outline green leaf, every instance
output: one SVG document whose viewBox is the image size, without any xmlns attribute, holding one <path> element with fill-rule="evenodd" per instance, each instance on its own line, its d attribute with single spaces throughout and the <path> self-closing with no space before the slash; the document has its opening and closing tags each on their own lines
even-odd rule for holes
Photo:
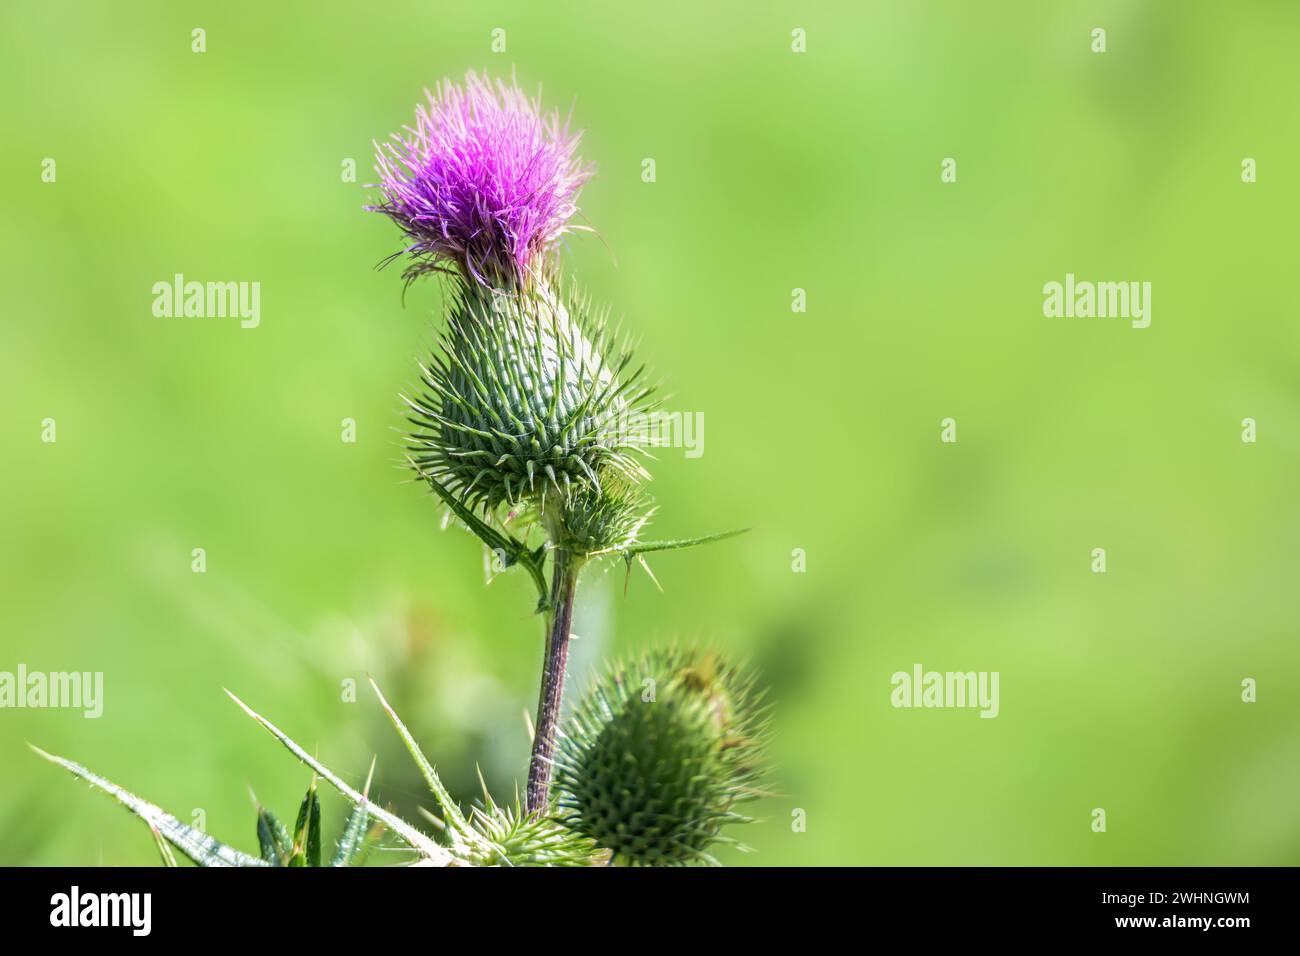
<svg viewBox="0 0 1300 956">
<path fill-rule="evenodd" d="M 309 789 L 302 802 L 295 825 L 293 846 L 288 865 L 292 867 L 320 867 L 320 806 L 317 792 L 315 775 L 313 776 Z"/>
<path fill-rule="evenodd" d="M 286 827 L 269 811 L 259 805 L 257 809 L 257 832 L 262 859 L 276 867 L 287 866 L 292 853 L 292 839 Z"/>
<path fill-rule="evenodd" d="M 113 798 L 146 822 L 153 831 L 198 865 L 208 867 L 258 867 L 267 865 L 264 861 L 221 843 L 214 838 L 180 821 L 160 808 L 74 762 L 48 753 L 30 744 L 35 753 L 67 770 Z"/>
<path fill-rule="evenodd" d="M 452 797 L 440 780 L 434 768 L 424 755 L 408 729 L 389 704 L 373 679 L 368 678 L 372 687 L 379 698 L 381 704 L 420 770 L 448 826 L 462 834 L 470 831 L 468 824 Z"/>
<path fill-rule="evenodd" d="M 347 867 L 353 862 L 365 839 L 368 815 L 365 803 L 356 806 L 350 814 L 343 833 L 340 838 L 336 851 L 330 862 L 330 867 Z"/>
<path fill-rule="evenodd" d="M 519 539 L 496 530 L 477 516 L 448 489 L 435 478 L 424 471 L 411 457 L 407 456 L 408 462 L 455 515 L 491 550 L 503 556 L 503 565 L 507 568 L 516 564 L 525 568 L 533 579 L 539 593 L 538 612 L 544 609 L 549 591 L 542 566 L 545 551 L 542 547 L 533 552 Z"/>
<path fill-rule="evenodd" d="M 671 550 L 677 550 L 699 545 L 723 540 L 746 533 L 751 529 L 745 528 L 693 538 L 673 540 L 638 543 L 616 550 L 630 562 L 633 557 L 652 552 Z"/>
<path fill-rule="evenodd" d="M 604 553 L 613 553 L 623 556 L 626 568 L 624 588 L 625 595 L 630 582 L 633 562 L 639 563 L 645 572 L 660 591 L 663 589 L 645 559 L 644 554 L 655 552 L 682 549 L 723 540 L 746 533 L 751 529 L 745 528 L 688 539 L 636 543 Z M 593 554 L 593 558 L 600 554 Z"/>
<path fill-rule="evenodd" d="M 422 854 L 426 865 L 446 866 L 457 864 L 452 856 L 429 837 L 397 816 L 374 805 L 330 770 L 309 754 L 295 742 L 269 721 L 251 709 L 235 695 L 227 690 L 228 696 L 246 713 L 278 740 L 281 744 L 355 805 L 366 802 L 367 812 L 370 817 L 383 823 L 410 846 Z"/>
<path fill-rule="evenodd" d="M 355 806 L 346 823 L 335 853 L 330 862 L 330 867 L 345 867 L 350 865 L 357 857 L 365 842 L 369 816 L 367 809 L 369 790 L 375 764 L 373 758 L 370 771 L 362 793 L 363 801 Z"/>
</svg>

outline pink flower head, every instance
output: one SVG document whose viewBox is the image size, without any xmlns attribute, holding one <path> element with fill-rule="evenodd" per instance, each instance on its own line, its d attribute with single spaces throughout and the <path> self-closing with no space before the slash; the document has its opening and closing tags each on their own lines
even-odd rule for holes
<svg viewBox="0 0 1300 956">
<path fill-rule="evenodd" d="M 405 250 L 413 259 L 407 271 L 408 278 L 445 268 L 448 260 L 468 278 L 493 286 L 520 286 L 539 268 L 553 242 L 570 229 L 568 223 L 577 211 L 576 197 L 592 170 L 574 155 L 581 136 L 554 112 L 543 113 L 539 98 L 528 98 L 514 82 L 491 81 L 471 71 L 466 76 L 463 88 L 446 79 L 427 95 L 428 104 L 417 108 L 416 124 L 377 148 L 376 167 L 384 202 L 367 208 L 389 215 L 412 242 Z"/>
</svg>

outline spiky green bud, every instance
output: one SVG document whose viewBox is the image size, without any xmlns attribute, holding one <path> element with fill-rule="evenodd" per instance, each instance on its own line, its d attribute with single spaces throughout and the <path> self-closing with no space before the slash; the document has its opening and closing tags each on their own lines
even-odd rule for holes
<svg viewBox="0 0 1300 956">
<path fill-rule="evenodd" d="M 734 842 L 720 833 L 726 824 L 750 821 L 736 806 L 761 794 L 758 785 L 763 772 L 764 714 L 752 675 L 724 663 L 712 652 L 662 649 L 615 668 L 597 681 L 575 710 L 557 750 L 554 781 L 557 815 L 571 828 L 612 851 L 614 862 L 629 865 L 678 865 L 715 862 L 709 849 L 719 842 Z"/>
<path fill-rule="evenodd" d="M 472 509 L 490 510 L 503 503 L 537 500 L 548 489 L 567 498 L 576 487 L 598 486 L 607 472 L 636 482 L 647 477 L 638 457 L 639 438 L 624 428 L 629 414 L 643 407 L 652 389 L 641 384 L 642 369 L 631 369 L 632 356 L 608 330 L 604 317 L 593 312 L 587 300 L 544 280 L 528 293 L 506 293 L 463 282 L 454 283 L 440 352 L 422 372 L 423 396 L 407 401 L 413 413 L 409 451 L 419 472 L 440 482 Z"/>
<path fill-rule="evenodd" d="M 569 496 L 567 500 L 555 502 L 554 510 L 543 517 L 550 523 L 550 537 L 556 546 L 584 559 L 625 549 L 635 544 L 642 529 L 653 513 L 648 498 L 638 486 L 616 475 L 608 474 L 600 486 L 584 485 Z"/>
</svg>

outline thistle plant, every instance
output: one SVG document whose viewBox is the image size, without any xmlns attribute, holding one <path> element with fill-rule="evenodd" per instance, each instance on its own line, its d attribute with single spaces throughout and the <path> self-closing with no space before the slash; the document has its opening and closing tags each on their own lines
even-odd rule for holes
<svg viewBox="0 0 1300 956">
<path fill-rule="evenodd" d="M 385 829 L 422 865 L 642 865 L 711 863 L 725 825 L 747 821 L 738 806 L 761 794 L 766 716 L 752 675 L 708 651 L 662 651 L 617 664 L 596 682 L 559 732 L 572 621 L 581 575 L 591 564 L 612 559 L 650 571 L 645 555 L 727 538 L 738 531 L 663 542 L 642 539 L 651 515 L 647 439 L 628 426 L 657 408 L 656 389 L 625 338 L 561 270 L 559 244 L 576 226 L 579 193 L 593 172 L 577 155 L 581 134 L 514 84 L 469 74 L 463 86 L 444 80 L 417 110 L 415 123 L 377 147 L 378 201 L 366 208 L 391 218 L 404 237 L 405 277 L 408 284 L 431 274 L 441 279 L 446 326 L 419 369 L 420 390 L 404 398 L 407 424 L 405 461 L 455 519 L 478 537 L 501 569 L 522 568 L 536 586 L 543 637 L 540 688 L 523 800 L 501 805 L 487 792 L 467 813 L 459 807 L 377 686 L 373 689 L 430 788 L 432 834 L 369 801 L 369 783 L 360 793 L 265 718 L 230 696 L 314 773 L 292 829 L 256 803 L 258 856 L 221 844 L 73 761 L 42 754 L 116 799 L 147 822 L 169 863 L 171 846 L 201 865 L 318 866 L 324 861 L 317 785 L 323 779 L 353 805 L 328 864 L 356 864 Z"/>
</svg>

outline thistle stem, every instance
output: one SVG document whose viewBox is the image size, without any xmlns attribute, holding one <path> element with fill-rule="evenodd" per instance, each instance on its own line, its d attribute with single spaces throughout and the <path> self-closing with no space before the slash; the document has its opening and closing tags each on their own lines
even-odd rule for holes
<svg viewBox="0 0 1300 956">
<path fill-rule="evenodd" d="M 568 551 L 556 548 L 554 555 L 549 617 L 534 739 L 530 761 L 526 797 L 527 810 L 534 813 L 543 812 L 547 806 L 556 733 L 561 707 L 579 565 Z"/>
</svg>

